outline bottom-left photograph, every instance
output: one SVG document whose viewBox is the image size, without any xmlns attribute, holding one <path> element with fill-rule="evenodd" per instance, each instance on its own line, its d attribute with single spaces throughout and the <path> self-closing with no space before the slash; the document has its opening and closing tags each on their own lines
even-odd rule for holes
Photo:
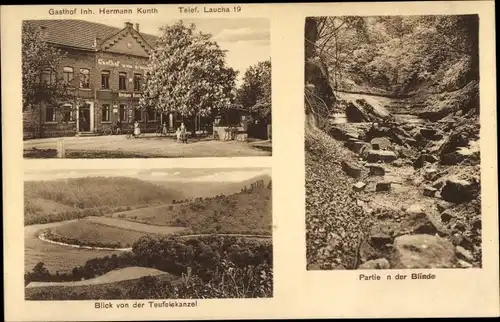
<svg viewBox="0 0 500 322">
<path fill-rule="evenodd" d="M 272 198 L 271 168 L 219 169 L 171 168 L 166 169 L 116 169 L 26 170 L 24 180 L 25 299 L 34 301 L 47 300 L 158 299 L 249 298 L 273 297 Z"/>
</svg>

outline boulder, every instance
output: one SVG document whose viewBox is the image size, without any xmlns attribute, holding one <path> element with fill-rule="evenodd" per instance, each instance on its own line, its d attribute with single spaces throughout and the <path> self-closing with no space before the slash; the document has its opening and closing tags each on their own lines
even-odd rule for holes
<svg viewBox="0 0 500 322">
<path fill-rule="evenodd" d="M 368 122 L 373 120 L 373 119 L 365 109 L 361 105 L 356 102 L 348 102 L 345 111 L 347 119 L 350 122 Z"/>
<path fill-rule="evenodd" d="M 421 128 L 420 131 L 421 136 L 427 139 L 433 139 L 437 132 L 437 130 L 432 128 Z"/>
<path fill-rule="evenodd" d="M 334 125 L 329 127 L 328 134 L 334 138 L 341 141 L 346 141 L 352 138 L 353 139 L 359 139 L 359 134 L 357 130 L 346 126 L 340 125 Z"/>
<path fill-rule="evenodd" d="M 457 247 L 456 245 L 456 253 L 458 257 L 459 258 L 466 261 L 471 262 L 475 259 L 474 258 L 471 252 L 467 250 L 463 247 L 458 245 Z"/>
<path fill-rule="evenodd" d="M 480 188 L 479 182 L 473 182 L 457 178 L 447 178 L 441 192 L 441 196 L 443 200 L 454 203 L 460 203 L 467 202 L 473 199 L 478 195 Z"/>
<path fill-rule="evenodd" d="M 361 244 L 359 250 L 359 258 L 362 263 L 366 262 L 370 260 L 375 259 L 379 257 L 379 252 L 375 248 L 371 246 L 367 240 L 364 240 Z"/>
<path fill-rule="evenodd" d="M 435 193 L 439 190 L 433 187 L 426 186 L 423 191 L 423 195 L 429 197 L 435 197 Z"/>
<path fill-rule="evenodd" d="M 365 188 L 366 184 L 362 182 L 357 182 L 357 183 L 353 185 L 354 192 L 355 191 L 359 192 L 361 191 Z"/>
<path fill-rule="evenodd" d="M 456 213 L 450 209 L 445 209 L 441 214 L 441 220 L 443 223 L 447 223 L 451 221 L 452 219 L 456 218 Z"/>
<path fill-rule="evenodd" d="M 455 151 L 450 153 L 444 154 L 441 157 L 441 164 L 446 165 L 457 165 L 455 164 L 465 163 L 469 165 L 476 165 L 480 164 L 480 153 L 481 152 L 467 148 L 461 147 Z"/>
<path fill-rule="evenodd" d="M 427 180 L 433 181 L 438 172 L 437 169 L 433 168 L 428 168 L 424 169 L 424 178 Z"/>
<path fill-rule="evenodd" d="M 385 150 L 391 147 L 392 145 L 391 141 L 388 139 L 384 137 L 376 137 L 378 138 L 373 138 L 370 142 L 371 145 L 374 150 Z M 375 148 L 375 146 L 378 146 L 378 149 Z"/>
<path fill-rule="evenodd" d="M 359 269 L 390 269 L 390 264 L 388 260 L 384 258 L 378 258 L 380 259 L 371 260 L 364 263 L 357 268 Z"/>
<path fill-rule="evenodd" d="M 455 254 L 455 248 L 452 243 L 438 236 L 423 234 L 405 235 L 395 238 L 393 246 L 393 253 L 390 262 L 391 267 L 397 269 L 412 269 L 435 268 L 454 268 L 457 264 L 457 258 Z"/>
<path fill-rule="evenodd" d="M 384 162 L 389 163 L 397 159 L 397 155 L 392 151 L 382 150 L 372 150 L 368 151 L 366 159 L 368 162 L 375 163 L 380 161 Z"/>
<path fill-rule="evenodd" d="M 446 235 L 444 228 L 429 215 L 424 211 L 422 207 L 417 204 L 412 206 L 407 209 L 407 214 L 402 220 L 399 227 L 397 235 L 412 234 L 426 234 L 433 235 L 437 234 L 442 235 Z"/>
<path fill-rule="evenodd" d="M 369 169 L 369 175 L 380 176 L 386 175 L 385 174 L 385 169 L 383 166 L 376 164 L 368 164 L 366 165 Z"/>
<path fill-rule="evenodd" d="M 354 178 L 358 178 L 361 176 L 362 170 L 358 165 L 352 162 L 349 162 L 344 160 L 341 164 L 343 171 L 348 175 Z"/>
<path fill-rule="evenodd" d="M 354 138 L 350 138 L 346 141 L 345 145 L 348 149 L 356 153 L 356 154 L 360 154 L 363 148 L 365 147 L 369 147 L 371 146 L 367 143 Z"/>
<path fill-rule="evenodd" d="M 390 191 L 391 187 L 391 182 L 389 181 L 381 181 L 376 183 L 376 191 L 380 192 L 385 191 Z"/>
</svg>

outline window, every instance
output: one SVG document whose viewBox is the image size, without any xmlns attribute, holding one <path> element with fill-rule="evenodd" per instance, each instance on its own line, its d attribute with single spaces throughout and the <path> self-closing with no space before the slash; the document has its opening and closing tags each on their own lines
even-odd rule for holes
<svg viewBox="0 0 500 322">
<path fill-rule="evenodd" d="M 135 111 L 134 116 L 135 121 L 142 121 L 142 111 L 141 109 L 137 109 L 136 107 Z"/>
<path fill-rule="evenodd" d="M 47 107 L 46 110 L 46 122 L 55 122 L 56 120 L 56 111 L 54 107 Z"/>
<path fill-rule="evenodd" d="M 126 86 L 127 74 L 122 72 L 120 73 L 119 74 L 119 90 L 126 90 Z"/>
<path fill-rule="evenodd" d="M 51 83 L 52 73 L 50 69 L 46 69 L 41 72 L 41 74 L 40 79 L 42 83 L 48 84 Z"/>
<path fill-rule="evenodd" d="M 157 117 L 157 113 L 155 109 L 151 108 L 147 108 L 147 112 L 148 120 L 151 121 L 156 121 Z"/>
<path fill-rule="evenodd" d="M 142 78 L 141 74 L 134 74 L 134 91 L 141 91 L 141 78 Z"/>
<path fill-rule="evenodd" d="M 110 120 L 110 105 L 108 104 L 103 104 L 102 107 L 102 122 L 109 122 Z"/>
<path fill-rule="evenodd" d="M 120 121 L 121 120 L 123 122 L 127 120 L 127 105 L 121 104 L 119 108 Z"/>
<path fill-rule="evenodd" d="M 74 121 L 73 115 L 72 106 L 71 104 L 65 104 L 63 107 L 63 121 L 66 122 L 70 122 Z"/>
<path fill-rule="evenodd" d="M 90 73 L 89 69 L 80 69 L 80 88 L 90 88 Z"/>
<path fill-rule="evenodd" d="M 72 67 L 64 67 L 63 70 L 63 78 L 65 82 L 69 83 L 73 80 L 74 76 L 74 72 Z"/>
<path fill-rule="evenodd" d="M 108 71 L 102 71 L 101 76 L 101 89 L 109 89 L 109 84 L 110 72 Z"/>
</svg>

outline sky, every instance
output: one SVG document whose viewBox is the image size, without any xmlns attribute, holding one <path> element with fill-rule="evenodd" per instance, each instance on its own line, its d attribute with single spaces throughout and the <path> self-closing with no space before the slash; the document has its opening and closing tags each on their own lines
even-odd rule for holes
<svg viewBox="0 0 500 322">
<path fill-rule="evenodd" d="M 206 19 L 181 19 L 187 25 L 193 23 L 197 26 L 197 30 L 212 34 L 215 41 L 224 49 L 228 50 L 227 55 L 227 64 L 239 72 L 238 78 L 240 83 L 242 77 L 247 68 L 252 65 L 270 58 L 270 23 L 268 19 L 256 18 L 241 18 L 237 19 L 223 18 L 210 18 Z M 134 24 L 139 23 L 139 31 L 145 33 L 160 36 L 159 28 L 165 24 L 170 25 L 178 21 L 170 19 L 161 20 L 157 19 L 134 19 L 132 20 L 95 18 L 86 20 L 101 23 L 121 28 L 128 21 Z"/>
<path fill-rule="evenodd" d="M 249 169 L 241 168 L 219 168 L 215 169 L 197 168 L 171 168 L 169 169 L 153 169 L 149 170 L 139 169 L 75 169 L 54 170 L 40 169 L 35 170 L 29 169 L 25 171 L 24 180 L 29 181 L 54 180 L 73 178 L 102 176 L 107 177 L 122 176 L 140 179 L 150 181 L 171 181 L 194 182 L 241 182 L 265 174 L 271 175 L 271 168 L 253 168 Z"/>
</svg>

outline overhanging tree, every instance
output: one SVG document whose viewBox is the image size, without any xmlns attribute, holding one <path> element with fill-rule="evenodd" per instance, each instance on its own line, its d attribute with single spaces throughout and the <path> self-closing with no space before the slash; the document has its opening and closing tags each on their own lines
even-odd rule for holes
<svg viewBox="0 0 500 322">
<path fill-rule="evenodd" d="M 160 112 L 177 112 L 186 117 L 192 117 L 195 133 L 197 117 L 209 115 L 213 110 L 219 110 L 231 107 L 235 97 L 233 91 L 237 74 L 235 70 L 226 65 L 226 53 L 216 42 L 211 40 L 212 35 L 196 31 L 195 25 L 186 26 L 180 21 L 175 24 L 161 28 L 162 34 L 151 53 L 149 61 L 150 72 L 145 76 L 145 88 L 143 96 L 140 100 L 139 107 L 148 107 L 153 108 Z"/>
<path fill-rule="evenodd" d="M 50 106 L 56 108 L 56 111 L 63 113 L 68 111 L 64 108 L 64 104 L 73 102 L 77 99 L 75 87 L 71 80 L 64 79 L 59 72 L 60 63 L 65 57 L 65 53 L 47 43 L 41 30 L 37 28 L 25 21 L 22 25 L 22 93 L 23 111 L 34 109 L 41 109 L 42 106 Z M 41 116 L 38 121 L 41 123 Z"/>
</svg>

